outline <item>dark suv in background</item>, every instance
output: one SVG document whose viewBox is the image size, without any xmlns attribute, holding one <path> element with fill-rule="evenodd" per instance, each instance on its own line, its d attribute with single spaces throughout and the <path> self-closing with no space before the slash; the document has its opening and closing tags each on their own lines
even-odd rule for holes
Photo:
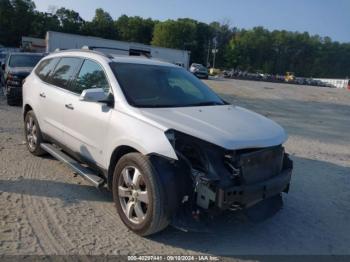
<svg viewBox="0 0 350 262">
<path fill-rule="evenodd" d="M 190 72 L 196 76 L 196 77 L 204 79 L 208 79 L 209 73 L 208 74 L 208 69 L 204 66 L 202 64 L 192 63 L 190 68 Z"/>
<path fill-rule="evenodd" d="M 12 106 L 16 105 L 20 105 L 22 101 L 22 84 L 23 80 L 27 77 L 35 66 L 41 59 L 45 55 L 41 53 L 25 53 L 17 52 L 15 53 L 9 53 L 5 61 L 1 66 L 2 70 L 2 74 L 4 93 L 7 98 L 7 103 Z"/>
</svg>

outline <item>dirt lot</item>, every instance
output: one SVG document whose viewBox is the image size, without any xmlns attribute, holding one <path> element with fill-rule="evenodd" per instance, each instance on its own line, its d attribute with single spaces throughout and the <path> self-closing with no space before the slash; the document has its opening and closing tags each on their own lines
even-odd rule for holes
<svg viewBox="0 0 350 262">
<path fill-rule="evenodd" d="M 148 238 L 141 238 L 127 230 L 122 224 L 115 210 L 110 193 L 105 191 L 99 192 L 80 178 L 74 176 L 70 169 L 50 157 L 38 158 L 28 153 L 23 142 L 22 129 L 21 108 L 7 106 L 2 95 L 0 99 L 0 254 L 183 254 L 193 254 L 202 253 L 219 255 L 268 254 L 350 254 L 350 91 L 333 89 L 235 80 L 212 80 L 207 82 L 227 100 L 256 111 L 273 119 L 285 127 L 290 136 L 285 148 L 292 154 L 295 165 L 295 169 L 290 192 L 285 198 L 284 208 L 272 218 L 261 223 L 252 223 L 240 215 L 231 215 L 218 220 L 217 231 L 212 233 L 184 233 L 170 227 L 158 235 Z"/>
</svg>

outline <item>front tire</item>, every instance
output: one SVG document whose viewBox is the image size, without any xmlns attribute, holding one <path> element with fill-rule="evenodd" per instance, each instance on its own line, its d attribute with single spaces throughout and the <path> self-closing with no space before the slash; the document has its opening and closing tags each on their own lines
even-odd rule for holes
<svg viewBox="0 0 350 262">
<path fill-rule="evenodd" d="M 113 198 L 119 215 L 123 223 L 134 232 L 142 236 L 150 235 L 160 231 L 167 227 L 170 221 L 166 215 L 165 194 L 158 173 L 152 165 L 147 157 L 139 153 L 130 153 L 123 156 L 118 162 L 115 169 L 113 179 Z"/>
<path fill-rule="evenodd" d="M 25 117 L 24 125 L 25 135 L 26 144 L 29 151 L 34 155 L 38 156 L 42 155 L 46 153 L 40 146 L 40 144 L 44 142 L 43 141 L 42 134 L 37 120 L 35 115 L 33 111 L 28 111 Z"/>
</svg>

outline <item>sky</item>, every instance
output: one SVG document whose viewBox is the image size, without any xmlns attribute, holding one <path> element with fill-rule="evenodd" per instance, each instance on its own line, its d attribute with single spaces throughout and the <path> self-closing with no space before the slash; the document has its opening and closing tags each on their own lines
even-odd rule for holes
<svg viewBox="0 0 350 262">
<path fill-rule="evenodd" d="M 321 36 L 330 36 L 334 41 L 345 42 L 350 42 L 350 0 L 104 0 L 34 0 L 38 10 L 43 11 L 48 11 L 52 7 L 63 7 L 75 10 L 86 20 L 91 20 L 94 15 L 96 8 L 102 8 L 109 13 L 115 19 L 124 14 L 131 16 L 137 15 L 145 18 L 149 18 L 161 20 L 184 18 L 189 18 L 208 23 L 214 21 L 225 22 L 229 22 L 232 27 L 249 29 L 255 26 L 263 26 L 271 30 L 276 29 L 283 29 L 291 31 L 308 32 L 311 34 L 317 34 Z"/>
</svg>

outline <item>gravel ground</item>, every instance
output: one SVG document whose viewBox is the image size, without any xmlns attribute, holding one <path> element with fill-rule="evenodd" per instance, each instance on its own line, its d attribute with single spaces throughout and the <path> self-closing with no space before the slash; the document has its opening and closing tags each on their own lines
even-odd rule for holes
<svg viewBox="0 0 350 262">
<path fill-rule="evenodd" d="M 213 80 L 206 82 L 227 100 L 258 112 L 273 119 L 285 127 L 290 137 L 285 147 L 292 156 L 295 166 L 290 193 L 284 197 L 284 208 L 272 218 L 260 223 L 252 223 L 237 213 L 218 219 L 216 231 L 211 233 L 185 233 L 170 227 L 159 234 L 148 238 L 140 238 L 125 228 L 116 213 L 110 193 L 104 190 L 98 191 L 79 177 L 75 177 L 71 170 L 59 162 L 49 157 L 40 158 L 32 156 L 26 149 L 23 140 L 21 108 L 7 106 L 2 95 L 0 99 L 0 254 L 149 254 L 153 255 L 186 254 L 238 255 L 271 254 L 350 254 L 350 95 L 350 91 L 333 89 L 236 80 Z"/>
</svg>

